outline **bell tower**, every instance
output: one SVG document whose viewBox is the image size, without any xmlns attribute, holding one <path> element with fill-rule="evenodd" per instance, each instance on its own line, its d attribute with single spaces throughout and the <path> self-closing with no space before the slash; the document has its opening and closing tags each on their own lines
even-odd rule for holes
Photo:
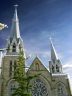
<svg viewBox="0 0 72 96">
<path fill-rule="evenodd" d="M 2 63 L 1 78 L 2 78 L 1 81 L 2 79 L 1 84 L 1 91 L 0 96 L 11 96 L 11 92 L 14 91 L 11 89 L 15 89 L 12 87 L 16 87 L 15 86 L 14 82 L 13 84 L 11 83 L 15 81 L 12 81 L 12 77 L 14 76 L 14 73 L 13 73 L 15 69 L 17 63 L 17 59 L 19 55 L 19 52 L 22 51 L 24 52 L 24 60 L 25 58 L 25 51 L 23 47 L 23 41 L 20 35 L 19 22 L 18 16 L 17 13 L 17 9 L 18 5 L 15 5 L 15 10 L 14 15 L 12 21 L 11 33 L 9 38 L 7 42 L 6 50 L 6 54 L 5 54 L 2 59 Z M 25 65 L 25 62 L 24 63 Z"/>
<path fill-rule="evenodd" d="M 7 54 L 6 52 L 7 56 L 9 54 L 13 55 L 17 55 L 21 49 L 22 50 L 24 51 L 23 46 L 23 41 L 20 35 L 19 21 L 17 13 L 17 9 L 18 5 L 13 5 L 15 6 L 15 10 L 14 15 L 12 21 L 11 33 L 7 43 Z M 24 54 L 25 56 L 25 51 Z"/>
<path fill-rule="evenodd" d="M 50 73 L 54 74 L 61 73 L 62 73 L 62 65 L 58 57 L 53 44 L 51 38 L 50 39 L 50 43 L 51 55 L 51 61 L 49 61 L 49 67 Z"/>
</svg>

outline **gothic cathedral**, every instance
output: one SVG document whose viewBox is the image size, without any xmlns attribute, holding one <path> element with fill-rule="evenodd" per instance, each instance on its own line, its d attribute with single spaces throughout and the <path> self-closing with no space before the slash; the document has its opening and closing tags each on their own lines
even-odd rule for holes
<svg viewBox="0 0 72 96">
<path fill-rule="evenodd" d="M 31 88 L 32 96 L 71 96 L 71 94 L 69 82 L 68 77 L 67 75 L 63 73 L 62 66 L 62 65 L 56 54 L 56 53 L 55 49 L 51 40 L 50 39 L 51 56 L 51 60 L 49 62 L 49 72 L 48 70 L 42 63 L 38 57 L 35 58 L 27 71 L 28 76 L 29 75 L 33 75 L 37 73 L 37 74 L 40 73 L 40 75 L 35 79 L 31 81 L 32 85 L 32 90 Z M 11 79 L 13 76 L 13 71 L 15 70 L 13 66 L 14 65 L 16 64 L 16 61 L 18 57 L 19 51 L 19 50 L 23 50 L 24 54 L 24 59 L 26 58 L 25 51 L 23 47 L 23 41 L 20 35 L 19 22 L 18 16 L 17 13 L 17 6 L 15 6 L 15 10 L 14 15 L 12 22 L 12 24 L 11 33 L 9 38 L 7 42 L 6 51 L 6 55 L 5 53 L 3 57 L 2 58 L 1 70 L 0 81 L 0 96 L 11 96 L 12 93 L 14 88 L 16 85 L 16 84 L 13 79 Z"/>
</svg>

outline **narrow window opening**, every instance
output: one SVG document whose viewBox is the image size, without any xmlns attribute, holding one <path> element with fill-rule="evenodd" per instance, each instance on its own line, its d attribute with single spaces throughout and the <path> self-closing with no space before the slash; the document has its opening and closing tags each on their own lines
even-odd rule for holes
<svg viewBox="0 0 72 96">
<path fill-rule="evenodd" d="M 59 68 L 57 64 L 56 67 L 57 72 L 59 72 Z"/>
<path fill-rule="evenodd" d="M 40 64 L 36 63 L 36 70 L 39 70 L 39 65 Z"/>
<path fill-rule="evenodd" d="M 54 66 L 52 64 L 52 73 L 54 73 Z"/>
<path fill-rule="evenodd" d="M 13 45 L 12 52 L 16 52 L 16 44 L 14 43 Z"/>
<path fill-rule="evenodd" d="M 58 96 L 64 96 L 63 89 L 63 85 L 62 87 L 60 83 L 58 86 Z"/>
<path fill-rule="evenodd" d="M 15 75 L 15 71 L 17 66 L 16 59 L 14 62 L 14 77 Z"/>
<path fill-rule="evenodd" d="M 13 76 L 12 75 L 12 59 L 10 62 L 9 74 L 9 77 Z"/>
</svg>

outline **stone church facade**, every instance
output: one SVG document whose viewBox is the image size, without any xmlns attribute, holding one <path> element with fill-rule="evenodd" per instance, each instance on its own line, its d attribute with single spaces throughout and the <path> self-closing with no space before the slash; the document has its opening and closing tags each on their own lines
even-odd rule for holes
<svg viewBox="0 0 72 96">
<path fill-rule="evenodd" d="M 51 60 L 49 62 L 49 72 L 48 70 L 43 64 L 38 57 L 35 58 L 32 63 L 27 72 L 28 76 L 29 75 L 41 74 L 36 78 L 37 79 L 31 80 L 32 87 L 31 92 L 32 90 L 32 96 L 71 96 L 71 94 L 69 82 L 68 77 L 67 75 L 63 73 L 62 65 L 56 54 L 56 53 L 55 49 L 51 40 L 50 39 L 51 47 L 50 45 L 51 51 Z M 11 33 L 7 43 L 6 49 L 6 53 L 2 58 L 1 70 L 0 81 L 0 96 L 11 96 L 14 87 L 17 86 L 16 82 L 12 79 L 11 79 L 13 76 L 14 67 L 12 66 L 16 64 L 16 61 L 18 57 L 18 54 L 20 49 L 24 51 L 24 57 L 26 60 L 25 51 L 23 47 L 23 41 L 20 35 L 19 22 L 17 12 L 17 6 L 15 6 L 15 10 L 14 15 L 12 22 L 12 24 Z"/>
</svg>

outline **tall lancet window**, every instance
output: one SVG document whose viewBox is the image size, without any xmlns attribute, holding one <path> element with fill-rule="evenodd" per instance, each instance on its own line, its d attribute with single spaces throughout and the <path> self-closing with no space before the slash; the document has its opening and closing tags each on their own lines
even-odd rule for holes
<svg viewBox="0 0 72 96">
<path fill-rule="evenodd" d="M 39 65 L 40 64 L 36 63 L 36 70 L 39 70 Z"/>
<path fill-rule="evenodd" d="M 58 84 L 58 96 L 64 96 L 64 91 L 63 93 L 64 89 L 63 91 L 63 86 L 60 84 Z"/>
<path fill-rule="evenodd" d="M 12 80 L 10 82 L 9 80 L 8 87 L 8 96 L 12 96 L 12 95 L 14 92 L 17 87 L 18 89 L 18 83 Z M 15 96 L 16 96 L 16 95 L 15 94 Z"/>
<path fill-rule="evenodd" d="M 16 44 L 14 43 L 13 45 L 12 52 L 16 52 Z"/>
<path fill-rule="evenodd" d="M 54 66 L 52 64 L 52 73 L 54 73 Z"/>
<path fill-rule="evenodd" d="M 17 66 L 16 59 L 14 62 L 14 77 L 15 75 L 15 71 Z"/>
<path fill-rule="evenodd" d="M 11 90 L 11 95 L 14 93 L 15 89 L 15 85 L 14 84 L 12 85 L 11 86 L 10 92 Z"/>
<path fill-rule="evenodd" d="M 9 72 L 9 77 L 13 76 L 12 75 L 12 61 L 11 59 L 10 63 L 9 67 L 10 65 Z"/>
<path fill-rule="evenodd" d="M 60 66 L 56 65 L 56 71 L 59 72 L 59 67 Z"/>
<path fill-rule="evenodd" d="M 60 82 L 61 83 L 56 84 L 57 86 L 57 96 L 69 96 L 65 85 L 64 84 Z"/>
<path fill-rule="evenodd" d="M 14 64 L 14 71 L 15 71 L 17 66 L 16 61 L 15 59 Z"/>
</svg>

